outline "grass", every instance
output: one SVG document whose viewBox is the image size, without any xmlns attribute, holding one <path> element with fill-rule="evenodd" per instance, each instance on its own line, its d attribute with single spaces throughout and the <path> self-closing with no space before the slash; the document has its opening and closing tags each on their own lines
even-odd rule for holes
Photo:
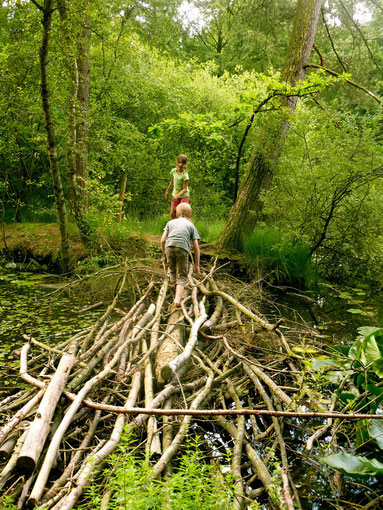
<svg viewBox="0 0 383 510">
<path fill-rule="evenodd" d="M 161 236 L 164 228 L 170 219 L 169 214 L 164 214 L 157 216 L 148 216 L 144 218 L 139 218 L 132 216 L 128 216 L 124 217 L 121 223 L 115 223 L 114 220 L 110 221 L 100 214 L 92 213 L 90 220 L 93 226 L 99 227 L 104 224 L 103 229 L 107 238 L 113 239 L 131 236 L 131 232 Z M 200 234 L 202 241 L 209 243 L 216 240 L 224 227 L 225 221 L 221 220 L 197 219 L 195 225 Z"/>
<path fill-rule="evenodd" d="M 244 250 L 250 263 L 256 263 L 261 264 L 264 268 L 273 270 L 277 281 L 280 283 L 285 283 L 298 284 L 308 286 L 313 277 L 312 269 L 309 250 L 309 246 L 299 243 L 294 243 L 293 239 L 289 236 L 283 236 L 281 232 L 274 228 L 256 228 L 244 241 Z"/>
<path fill-rule="evenodd" d="M 209 243 L 214 242 L 218 237 L 223 229 L 225 222 L 224 220 L 213 220 L 211 221 L 202 219 L 198 219 L 195 223 L 195 225 L 200 234 L 202 241 Z"/>
</svg>

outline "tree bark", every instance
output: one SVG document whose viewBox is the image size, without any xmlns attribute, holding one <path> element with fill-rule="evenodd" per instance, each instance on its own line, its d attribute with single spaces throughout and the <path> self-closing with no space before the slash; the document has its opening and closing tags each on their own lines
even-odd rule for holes
<svg viewBox="0 0 383 510">
<path fill-rule="evenodd" d="M 60 13 L 62 34 L 65 41 L 66 51 L 65 59 L 68 76 L 67 121 L 67 171 L 68 195 L 71 212 L 74 218 L 84 244 L 91 248 L 94 244 L 94 234 L 86 219 L 86 213 L 88 206 L 88 120 L 89 98 L 89 55 L 90 31 L 86 16 L 88 5 L 88 0 L 84 0 L 81 7 L 83 14 L 82 28 L 78 31 L 68 24 L 67 6 L 65 0 L 60 0 L 58 4 Z"/>
<path fill-rule="evenodd" d="M 242 248 L 243 242 L 243 236 L 250 234 L 254 227 L 262 207 L 260 196 L 261 192 L 268 189 L 271 183 L 289 127 L 284 110 L 288 108 L 290 115 L 295 109 L 298 97 L 282 98 L 280 102 L 281 110 L 275 118 L 271 118 L 267 127 L 261 129 L 247 166 L 237 199 L 230 212 L 225 227 L 216 243 L 221 249 Z M 305 77 L 305 66 L 308 62 L 312 48 L 317 27 L 322 0 L 298 0 L 290 41 L 281 75 L 281 81 L 286 82 L 293 86 Z"/>
<path fill-rule="evenodd" d="M 56 138 L 51 108 L 48 74 L 48 56 L 51 30 L 53 6 L 53 0 L 44 0 L 44 7 L 42 8 L 42 14 L 43 34 L 40 52 L 41 90 L 41 95 L 45 121 L 45 126 L 47 134 L 48 155 L 52 178 L 53 188 L 61 238 L 61 244 L 60 255 L 62 267 L 65 272 L 69 267 L 69 243 L 67 219 L 67 215 L 63 189 L 57 154 Z"/>
<path fill-rule="evenodd" d="M 123 206 L 126 190 L 127 179 L 127 175 L 126 174 L 122 174 L 120 178 L 120 189 L 118 201 L 118 210 L 116 216 L 116 221 L 117 223 L 121 223 L 122 216 Z"/>
</svg>

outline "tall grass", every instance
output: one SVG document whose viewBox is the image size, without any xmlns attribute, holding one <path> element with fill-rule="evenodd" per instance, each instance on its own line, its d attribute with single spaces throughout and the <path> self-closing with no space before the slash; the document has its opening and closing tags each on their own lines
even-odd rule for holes
<svg viewBox="0 0 383 510">
<path fill-rule="evenodd" d="M 258 263 L 265 269 L 274 271 L 276 279 L 279 283 L 288 283 L 308 286 L 313 278 L 313 273 L 310 258 L 310 250 L 309 246 L 299 243 L 294 243 L 292 237 L 284 235 L 278 230 L 274 228 L 256 228 L 251 235 L 244 239 L 244 250 L 250 263 Z"/>
<path fill-rule="evenodd" d="M 202 241 L 210 243 L 216 240 L 222 231 L 224 226 L 225 222 L 224 220 L 212 220 L 210 221 L 206 219 L 199 219 L 194 223 L 200 235 Z"/>
<path fill-rule="evenodd" d="M 26 206 L 20 208 L 17 220 L 23 223 L 53 223 L 57 222 L 57 213 L 56 209 L 54 205 L 46 207 L 42 205 L 34 205 L 36 206 L 24 207 Z M 5 212 L 4 219 L 5 223 L 12 223 L 16 221 L 15 212 L 13 209 L 8 208 Z"/>
</svg>

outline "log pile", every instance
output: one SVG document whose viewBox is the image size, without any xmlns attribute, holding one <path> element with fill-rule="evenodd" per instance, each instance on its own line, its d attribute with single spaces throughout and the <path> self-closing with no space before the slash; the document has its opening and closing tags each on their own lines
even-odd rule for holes
<svg viewBox="0 0 383 510">
<path fill-rule="evenodd" d="M 20 374 L 26 388 L 2 401 L 2 416 L 6 415 L 6 421 L 0 430 L 0 486 L 4 497 L 11 497 L 18 508 L 66 510 L 74 508 L 89 483 L 104 468 L 126 429 L 140 431 L 146 453 L 152 461 L 154 476 L 161 477 L 171 464 L 180 446 L 190 432 L 189 424 L 200 416 L 209 416 L 209 427 L 232 442 L 231 468 L 236 492 L 235 508 L 242 508 L 259 497 L 265 503 L 274 487 L 271 452 L 279 458 L 280 481 L 278 503 L 272 508 L 302 508 L 290 468 L 295 453 L 286 447 L 286 418 L 329 411 L 305 382 L 303 375 L 304 359 L 290 347 L 309 331 L 292 331 L 277 321 L 272 324 L 259 314 L 243 286 L 233 284 L 231 293 L 219 283 L 215 266 L 199 282 L 189 275 L 189 288 L 185 293 L 181 309 L 171 310 L 173 291 L 160 273 L 154 271 L 142 294 L 130 309 L 121 312 L 119 298 L 127 283 L 129 270 L 125 267 L 121 274 L 120 286 L 113 301 L 92 327 L 77 333 L 68 340 L 52 348 L 27 335 L 20 353 Z M 324 429 L 308 439 L 307 450 L 325 433 Z"/>
</svg>

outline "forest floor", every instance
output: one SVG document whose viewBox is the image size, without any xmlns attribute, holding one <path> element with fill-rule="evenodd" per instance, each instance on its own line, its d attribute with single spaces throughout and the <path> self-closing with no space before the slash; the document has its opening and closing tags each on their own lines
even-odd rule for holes
<svg viewBox="0 0 383 510">
<path fill-rule="evenodd" d="M 0 251 L 10 253 L 19 258 L 34 259 L 40 263 L 54 262 L 57 260 L 60 248 L 60 236 L 58 224 L 36 223 L 11 223 L 3 225 L 0 241 Z M 160 236 L 130 232 L 130 236 L 123 240 L 119 240 L 118 246 L 110 246 L 101 230 L 99 233 L 99 244 L 100 248 L 108 248 L 117 249 L 120 253 L 124 251 L 128 252 L 132 250 L 134 244 L 135 251 L 139 248 L 150 247 L 153 249 L 160 247 Z M 73 228 L 69 230 L 70 246 L 70 252 L 73 264 L 91 255 L 82 242 L 78 230 Z"/>
</svg>

